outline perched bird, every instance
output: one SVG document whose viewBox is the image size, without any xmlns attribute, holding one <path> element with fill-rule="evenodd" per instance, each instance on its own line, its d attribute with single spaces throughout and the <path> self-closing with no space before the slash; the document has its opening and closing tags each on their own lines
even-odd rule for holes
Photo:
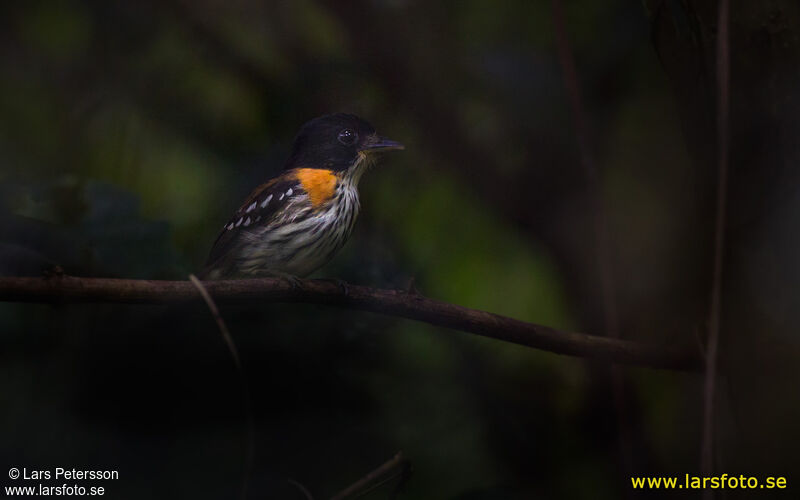
<svg viewBox="0 0 800 500">
<path fill-rule="evenodd" d="M 402 144 L 377 135 L 374 128 L 362 118 L 348 114 L 332 114 L 316 118 L 303 125 L 295 139 L 292 150 L 282 173 L 256 188 L 224 226 L 212 249 L 201 278 L 216 279 L 273 276 L 292 278 L 306 276 L 327 263 L 341 248 L 349 237 L 360 208 L 357 186 L 362 175 L 372 163 L 376 152 L 404 149 Z"/>
</svg>

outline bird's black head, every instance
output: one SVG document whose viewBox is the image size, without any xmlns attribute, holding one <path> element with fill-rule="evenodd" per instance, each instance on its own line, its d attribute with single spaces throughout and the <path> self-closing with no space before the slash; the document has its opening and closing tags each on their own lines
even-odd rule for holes
<svg viewBox="0 0 800 500">
<path fill-rule="evenodd" d="M 337 113 L 318 117 L 304 124 L 295 139 L 291 154 L 286 163 L 286 168 L 318 168 L 339 171 L 345 170 L 359 163 L 362 156 L 381 151 L 404 149 L 402 144 L 377 135 L 373 126 L 364 120 L 352 114 Z"/>
</svg>

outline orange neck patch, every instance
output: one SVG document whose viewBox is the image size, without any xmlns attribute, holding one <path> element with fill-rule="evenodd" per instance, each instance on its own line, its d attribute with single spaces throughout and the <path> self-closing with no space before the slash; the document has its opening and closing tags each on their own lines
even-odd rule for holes
<svg viewBox="0 0 800 500">
<path fill-rule="evenodd" d="M 334 195 L 337 179 L 333 171 L 322 169 L 300 168 L 295 171 L 296 178 L 300 182 L 302 187 L 306 192 L 313 207 L 317 208 L 331 199 Z"/>
</svg>

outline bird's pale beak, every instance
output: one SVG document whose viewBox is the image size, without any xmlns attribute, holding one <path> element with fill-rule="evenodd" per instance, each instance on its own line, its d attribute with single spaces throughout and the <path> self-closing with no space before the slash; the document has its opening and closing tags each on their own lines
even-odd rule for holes
<svg viewBox="0 0 800 500">
<path fill-rule="evenodd" d="M 374 135 L 367 139 L 361 148 L 360 151 L 367 153 L 386 151 L 399 150 L 405 149 L 404 145 L 400 143 L 381 136 Z"/>
</svg>

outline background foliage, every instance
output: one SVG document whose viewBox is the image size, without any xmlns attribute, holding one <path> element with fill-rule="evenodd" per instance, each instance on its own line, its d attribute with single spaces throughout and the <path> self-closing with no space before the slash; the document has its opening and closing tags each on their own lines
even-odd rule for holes
<svg viewBox="0 0 800 500">
<path fill-rule="evenodd" d="M 299 125 L 318 114 L 348 110 L 369 119 L 381 133 L 407 144 L 405 153 L 388 156 L 361 183 L 363 213 L 345 250 L 319 274 L 376 286 L 405 287 L 411 278 L 430 297 L 566 329 L 603 331 L 589 187 L 581 166 L 555 49 L 550 2 L 421 2 L 394 0 L 354 2 L 163 1 L 120 2 L 56 0 L 3 5 L 0 30 L 0 273 L 35 276 L 56 263 L 73 275 L 180 279 L 200 268 L 220 227 L 252 187 L 278 171 Z M 336 492 L 402 449 L 415 466 L 402 498 L 618 498 L 629 491 L 625 470 L 640 475 L 697 473 L 701 387 L 698 376 L 628 368 L 625 430 L 632 445 L 629 467 L 619 459 L 616 418 L 606 367 L 382 317 L 312 306 L 271 304 L 260 307 L 226 307 L 222 311 L 239 345 L 254 398 L 257 429 L 252 498 L 302 498 L 286 479 L 299 480 L 321 498 Z M 0 305 L 2 431 L 0 463 L 31 468 L 63 466 L 119 469 L 123 480 L 106 486 L 112 498 L 230 498 L 238 489 L 244 441 L 240 386 L 216 327 L 204 307 Z M 669 86 L 682 87 L 660 52 L 655 2 L 567 2 L 567 21 L 578 64 L 607 206 L 623 338 L 684 345 L 703 337 L 710 264 L 713 170 L 685 139 L 686 100 Z M 724 473 L 787 475 L 796 470 L 798 353 L 798 185 L 794 174 L 759 181 L 765 211 L 734 219 L 733 239 L 739 246 L 728 276 L 733 294 L 723 328 L 739 324 L 741 333 L 726 351 L 720 422 L 720 458 Z M 664 15 L 678 30 L 693 21 L 675 8 Z M 758 178 L 758 165 L 733 173 Z M 791 155 L 785 157 L 783 173 L 797 170 Z"/>
</svg>

